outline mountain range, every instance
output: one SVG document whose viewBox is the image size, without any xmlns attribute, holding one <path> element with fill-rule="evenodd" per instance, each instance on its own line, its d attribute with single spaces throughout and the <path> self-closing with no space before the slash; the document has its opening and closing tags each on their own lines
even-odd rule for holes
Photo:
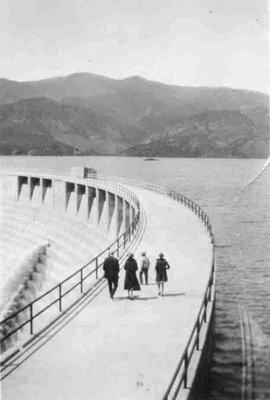
<svg viewBox="0 0 270 400">
<path fill-rule="evenodd" d="M 269 97 L 265 94 L 253 91 L 226 88 L 190 87 L 176 86 L 147 80 L 136 76 L 119 80 L 88 73 L 78 73 L 67 76 L 28 82 L 18 82 L 0 78 L 0 154 L 61 155 L 83 154 L 144 156 L 187 157 L 216 157 L 267 158 L 269 153 Z"/>
</svg>

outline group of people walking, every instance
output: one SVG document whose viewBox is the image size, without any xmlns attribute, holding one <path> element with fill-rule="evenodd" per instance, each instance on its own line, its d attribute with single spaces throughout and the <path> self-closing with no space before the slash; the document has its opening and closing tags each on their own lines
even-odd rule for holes
<svg viewBox="0 0 270 400">
<path fill-rule="evenodd" d="M 137 277 L 138 265 L 133 253 L 130 253 L 124 265 L 125 275 L 124 290 L 127 290 L 128 295 L 127 297 L 132 300 L 134 291 L 140 291 L 143 283 L 143 276 L 145 280 L 145 284 L 148 285 L 148 271 L 150 266 L 150 262 L 146 252 L 142 252 L 141 267 L 139 273 L 139 281 Z M 119 274 L 120 269 L 118 259 L 114 255 L 112 251 L 105 260 L 103 265 L 104 275 L 108 282 L 110 297 L 113 299 L 118 286 Z M 158 296 L 164 296 L 164 283 L 168 281 L 167 270 L 171 267 L 165 258 L 163 253 L 160 253 L 155 265 L 156 277 L 156 282 L 158 286 Z"/>
</svg>

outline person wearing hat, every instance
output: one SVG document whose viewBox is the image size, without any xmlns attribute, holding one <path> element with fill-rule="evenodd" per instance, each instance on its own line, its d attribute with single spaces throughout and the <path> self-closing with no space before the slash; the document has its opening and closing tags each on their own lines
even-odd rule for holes
<svg viewBox="0 0 270 400">
<path fill-rule="evenodd" d="M 108 282 L 109 291 L 111 299 L 113 299 L 113 298 L 118 286 L 119 272 L 119 264 L 118 260 L 115 256 L 114 258 L 113 252 L 110 252 L 108 256 L 105 260 L 103 266 L 104 274 L 104 278 L 106 278 Z"/>
<path fill-rule="evenodd" d="M 141 269 L 139 274 L 140 284 L 143 284 L 143 274 L 145 277 L 145 284 L 148 285 L 148 270 L 150 266 L 150 262 L 148 256 L 147 258 L 146 252 L 142 252 L 141 254 L 142 256 Z"/>
<path fill-rule="evenodd" d="M 126 272 L 124 286 L 124 290 L 128 290 L 128 298 L 132 300 L 133 300 L 133 290 L 137 291 L 141 290 L 139 282 L 137 277 L 136 272 L 138 269 L 137 263 L 132 252 L 129 256 L 125 263 L 124 268 Z"/>
<path fill-rule="evenodd" d="M 168 281 L 167 273 L 167 269 L 171 268 L 170 267 L 169 263 L 167 261 L 164 257 L 164 255 L 165 254 L 161 253 L 159 254 L 159 258 L 157 259 L 155 268 L 156 272 L 156 281 L 158 285 L 158 295 L 164 296 L 164 283 Z"/>
</svg>

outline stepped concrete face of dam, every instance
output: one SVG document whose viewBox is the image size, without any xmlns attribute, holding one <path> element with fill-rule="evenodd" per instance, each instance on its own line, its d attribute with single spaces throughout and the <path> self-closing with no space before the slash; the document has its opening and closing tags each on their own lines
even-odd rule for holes
<svg viewBox="0 0 270 400">
<path fill-rule="evenodd" d="M 1 223 L 1 238 L 0 245 L 1 267 L 1 319 L 14 310 L 15 302 L 18 309 L 45 292 L 92 259 L 112 243 L 134 221 L 137 199 L 121 187 L 114 185 L 112 191 L 107 184 L 95 180 L 87 183 L 73 176 L 63 180 L 59 177 L 7 173 L 0 175 L 1 209 L 0 217 Z M 19 339 L 15 335 L 10 338 L 11 343 L 5 343 L 3 350 L 11 345 Z M 45 323 L 40 316 L 35 322 L 41 326 Z M 25 332 L 18 332 L 17 336 L 22 336 L 25 340 Z M 50 319 L 56 315 L 53 311 Z"/>
<path fill-rule="evenodd" d="M 2 202 L 2 218 L 6 223 L 6 242 L 1 245 L 8 255 L 8 235 L 13 246 L 20 245 L 22 239 L 25 249 L 46 239 L 51 240 L 51 246 L 45 249 L 44 263 L 48 270 L 47 282 L 39 291 L 47 290 L 52 283 L 72 273 L 74 267 L 78 267 L 112 242 L 134 221 L 139 201 L 141 218 L 143 219 L 137 239 L 127 251 L 132 250 L 140 266 L 141 252 L 146 251 L 150 260 L 149 285 L 141 285 L 141 291 L 135 293 L 135 299 L 131 302 L 124 291 L 124 271 L 120 272 L 119 287 L 114 301 L 110 300 L 106 284 L 99 294 L 86 301 L 57 331 L 49 332 L 41 345 L 7 374 L 2 381 L 2 399 L 18 399 L 18 392 L 24 400 L 51 399 L 85 400 L 90 398 L 98 400 L 113 399 L 162 399 L 186 346 L 197 319 L 199 310 L 203 301 L 213 262 L 213 249 L 211 239 L 205 226 L 191 209 L 167 196 L 127 182 L 121 182 L 119 188 L 114 183 L 92 179 L 56 178 L 43 176 L 21 175 L 2 176 L 1 189 L 6 194 Z M 164 297 L 158 297 L 155 276 L 155 261 L 161 251 L 170 264 Z M 207 335 L 207 325 L 205 337 L 198 342 L 195 364 L 190 367 L 187 387 L 179 392 L 179 398 L 184 399 L 190 396 L 194 376 L 201 361 L 203 341 Z M 24 224 L 28 228 L 18 237 L 12 237 L 12 232 Z M 203 318 L 209 322 L 212 311 L 208 309 Z M 213 294 L 209 293 L 208 300 L 213 301 Z M 54 273 L 57 269 L 61 270 L 60 274 Z"/>
</svg>

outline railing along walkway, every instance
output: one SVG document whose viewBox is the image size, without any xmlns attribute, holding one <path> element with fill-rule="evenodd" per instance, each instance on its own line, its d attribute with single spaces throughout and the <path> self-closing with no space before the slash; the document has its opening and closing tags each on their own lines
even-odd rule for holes
<svg viewBox="0 0 270 400">
<path fill-rule="evenodd" d="M 63 303 L 63 298 L 78 287 L 82 296 L 85 286 L 85 281 L 94 275 L 97 281 L 99 278 L 99 269 L 103 266 L 104 260 L 109 252 L 115 253 L 118 258 L 122 256 L 128 244 L 131 243 L 140 229 L 141 215 L 140 203 L 136 196 L 127 189 L 113 183 L 109 182 L 108 188 L 112 189 L 117 195 L 123 195 L 131 201 L 135 207 L 136 212 L 134 220 L 122 234 L 112 243 L 108 246 L 94 258 L 45 293 L 35 299 L 24 307 L 14 311 L 0 322 L 1 336 L 1 350 L 5 350 L 8 344 L 7 341 L 20 330 L 29 324 L 30 335 L 34 335 L 34 320 L 39 316 L 49 310 L 53 305 L 58 304 L 60 314 L 64 310 Z M 40 304 L 41 300 L 50 297 L 52 293 L 56 294 L 56 298 L 40 310 L 35 313 L 35 305 Z M 66 290 L 64 290 L 64 285 L 71 281 L 74 277 L 78 277 L 78 281 Z M 106 189 L 106 183 L 102 181 L 100 185 Z M 5 363 L 6 360 L 2 360 L 1 365 Z M 98 182 L 95 183 L 99 186 Z"/>
<path fill-rule="evenodd" d="M 182 388 L 187 389 L 188 387 L 188 372 L 194 352 L 200 349 L 201 334 L 203 327 L 208 321 L 209 315 L 208 311 L 211 310 L 214 301 L 215 275 L 216 270 L 215 259 L 214 234 L 210 220 L 206 213 L 202 210 L 200 206 L 186 196 L 179 193 L 174 190 L 159 186 L 142 182 L 132 179 L 126 179 L 122 177 L 113 178 L 123 183 L 140 187 L 165 195 L 179 202 L 189 209 L 196 215 L 206 228 L 210 237 L 212 245 L 212 262 L 209 279 L 208 279 L 201 305 L 187 343 L 167 389 L 164 394 L 161 400 L 173 400 L 177 399 L 179 393 Z M 103 175 L 100 179 L 110 179 L 108 176 Z"/>
</svg>

